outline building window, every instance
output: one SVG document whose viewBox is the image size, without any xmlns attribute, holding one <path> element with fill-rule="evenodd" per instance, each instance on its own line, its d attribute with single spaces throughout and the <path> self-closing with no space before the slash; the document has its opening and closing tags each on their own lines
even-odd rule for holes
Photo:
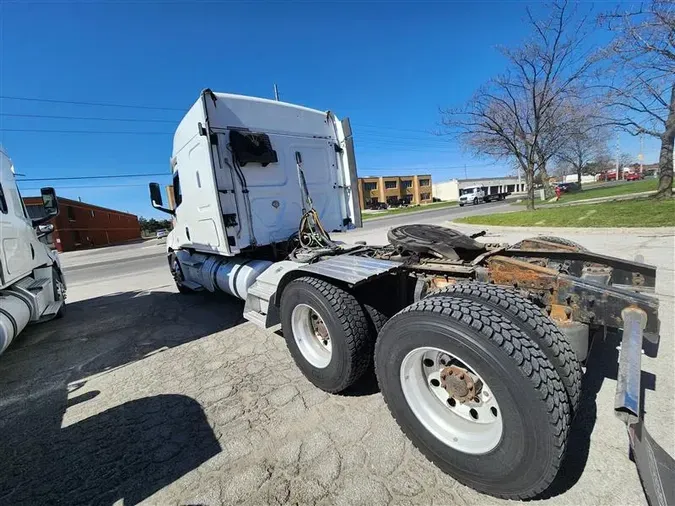
<svg viewBox="0 0 675 506">
<path fill-rule="evenodd" d="M 386 198 L 387 204 L 392 205 L 397 205 L 399 204 L 399 200 L 397 196 L 389 196 Z"/>
<path fill-rule="evenodd" d="M 420 186 L 429 186 L 430 184 L 430 179 L 426 178 L 424 179 L 420 179 L 419 182 Z"/>
<path fill-rule="evenodd" d="M 365 182 L 364 185 L 364 190 L 367 191 L 372 191 L 377 190 L 377 182 Z"/>
<path fill-rule="evenodd" d="M 0 186 L 0 210 L 3 214 L 7 214 L 8 213 L 8 209 L 6 201 L 2 187 L 1 183 Z"/>
<path fill-rule="evenodd" d="M 401 185 L 402 189 L 405 189 L 412 188 L 412 180 L 403 180 L 402 182 L 401 180 Z"/>
<path fill-rule="evenodd" d="M 385 181 L 385 189 L 396 189 L 397 187 L 397 181 Z"/>
<path fill-rule="evenodd" d="M 431 198 L 430 193 L 426 192 L 427 193 L 421 193 L 420 195 L 420 199 L 423 200 L 429 200 Z"/>
<path fill-rule="evenodd" d="M 67 214 L 69 221 L 76 221 L 74 209 L 72 206 L 68 206 L 66 207 L 67 211 Z"/>
</svg>

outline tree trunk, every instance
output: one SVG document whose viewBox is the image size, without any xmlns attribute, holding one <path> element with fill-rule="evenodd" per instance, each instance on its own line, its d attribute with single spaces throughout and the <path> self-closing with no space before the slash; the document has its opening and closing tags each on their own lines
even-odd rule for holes
<svg viewBox="0 0 675 506">
<path fill-rule="evenodd" d="M 525 171 L 527 191 L 527 210 L 535 210 L 535 199 L 534 176 L 534 166 L 530 164 L 527 167 Z"/>
<path fill-rule="evenodd" d="M 671 89 L 670 108 L 668 117 L 666 121 L 666 127 L 665 131 L 661 137 L 661 145 L 659 161 L 659 184 L 655 198 L 672 198 L 673 172 L 673 151 L 675 140 L 675 84 Z"/>
<path fill-rule="evenodd" d="M 544 188 L 545 197 L 547 200 L 553 197 L 555 192 L 552 187 L 549 180 L 550 179 L 546 169 L 546 164 L 541 164 L 539 168 L 540 177 L 541 177 L 542 184 Z"/>
<path fill-rule="evenodd" d="M 659 199 L 672 197 L 673 173 L 673 151 L 675 139 L 675 132 L 671 132 L 669 136 L 667 131 L 661 138 L 661 146 L 659 160 L 659 182 L 657 192 L 654 197 Z"/>
<path fill-rule="evenodd" d="M 579 188 L 580 191 L 582 187 L 582 170 L 581 166 L 578 166 L 577 171 L 577 181 Z"/>
</svg>

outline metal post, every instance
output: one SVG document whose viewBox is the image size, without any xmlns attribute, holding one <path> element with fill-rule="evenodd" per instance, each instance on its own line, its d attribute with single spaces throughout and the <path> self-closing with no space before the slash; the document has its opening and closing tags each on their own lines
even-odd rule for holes
<svg viewBox="0 0 675 506">
<path fill-rule="evenodd" d="M 274 88 L 274 93 L 275 99 L 276 101 L 280 101 L 279 95 L 278 88 L 276 83 L 275 82 L 273 86 Z"/>
</svg>

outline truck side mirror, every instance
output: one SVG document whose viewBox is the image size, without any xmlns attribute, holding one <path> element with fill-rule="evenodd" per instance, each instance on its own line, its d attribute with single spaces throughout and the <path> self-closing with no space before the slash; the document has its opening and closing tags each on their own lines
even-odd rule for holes
<svg viewBox="0 0 675 506">
<path fill-rule="evenodd" d="M 152 207 L 156 209 L 163 212 L 173 215 L 175 215 L 175 211 L 163 207 L 163 201 L 159 184 L 152 182 L 154 183 L 149 183 L 149 187 Z"/>
<path fill-rule="evenodd" d="M 149 184 L 150 196 L 153 207 L 157 208 L 163 206 L 163 201 L 159 184 L 154 182 Z"/>
<path fill-rule="evenodd" d="M 53 218 L 59 214 L 59 207 L 58 202 L 54 188 L 46 187 L 41 189 L 41 195 L 44 209 L 46 214 L 49 218 Z"/>
</svg>

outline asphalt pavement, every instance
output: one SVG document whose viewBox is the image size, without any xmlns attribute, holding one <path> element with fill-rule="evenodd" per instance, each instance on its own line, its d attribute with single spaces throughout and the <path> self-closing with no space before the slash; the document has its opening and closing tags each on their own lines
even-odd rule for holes
<svg viewBox="0 0 675 506">
<path fill-rule="evenodd" d="M 287 351 L 283 338 L 242 319 L 243 302 L 227 296 L 207 293 L 186 295 L 177 293 L 163 257 L 162 243 L 81 253 L 84 264 L 65 254 L 68 301 L 66 318 L 27 328 L 0 358 L 0 460 L 6 464 L 0 472 L 0 504 L 193 504 L 422 505 L 471 504 L 509 506 L 520 503 L 483 496 L 458 483 L 427 461 L 402 434 L 388 411 L 372 377 L 344 395 L 331 395 L 317 389 L 303 377 Z M 589 370 L 583 380 L 581 407 L 573 425 L 566 459 L 555 484 L 539 503 L 547 506 L 645 504 L 637 472 L 628 455 L 628 439 L 623 425 L 613 414 L 618 335 L 604 337 L 592 351 Z M 596 251 L 631 259 L 637 254 L 658 267 L 657 290 L 662 306 L 662 345 L 657 359 L 644 356 L 645 388 L 646 425 L 654 438 L 672 453 L 675 448 L 673 392 L 673 234 L 656 236 L 647 229 L 624 234 L 612 231 L 493 230 L 479 241 L 513 242 L 538 233 L 564 236 Z M 403 223 L 445 222 L 461 210 L 449 208 L 424 215 L 402 215 L 367 223 L 365 229 L 344 234 L 344 240 L 382 241 L 388 228 Z M 498 205 L 461 209 L 465 212 L 492 212 Z"/>
</svg>

